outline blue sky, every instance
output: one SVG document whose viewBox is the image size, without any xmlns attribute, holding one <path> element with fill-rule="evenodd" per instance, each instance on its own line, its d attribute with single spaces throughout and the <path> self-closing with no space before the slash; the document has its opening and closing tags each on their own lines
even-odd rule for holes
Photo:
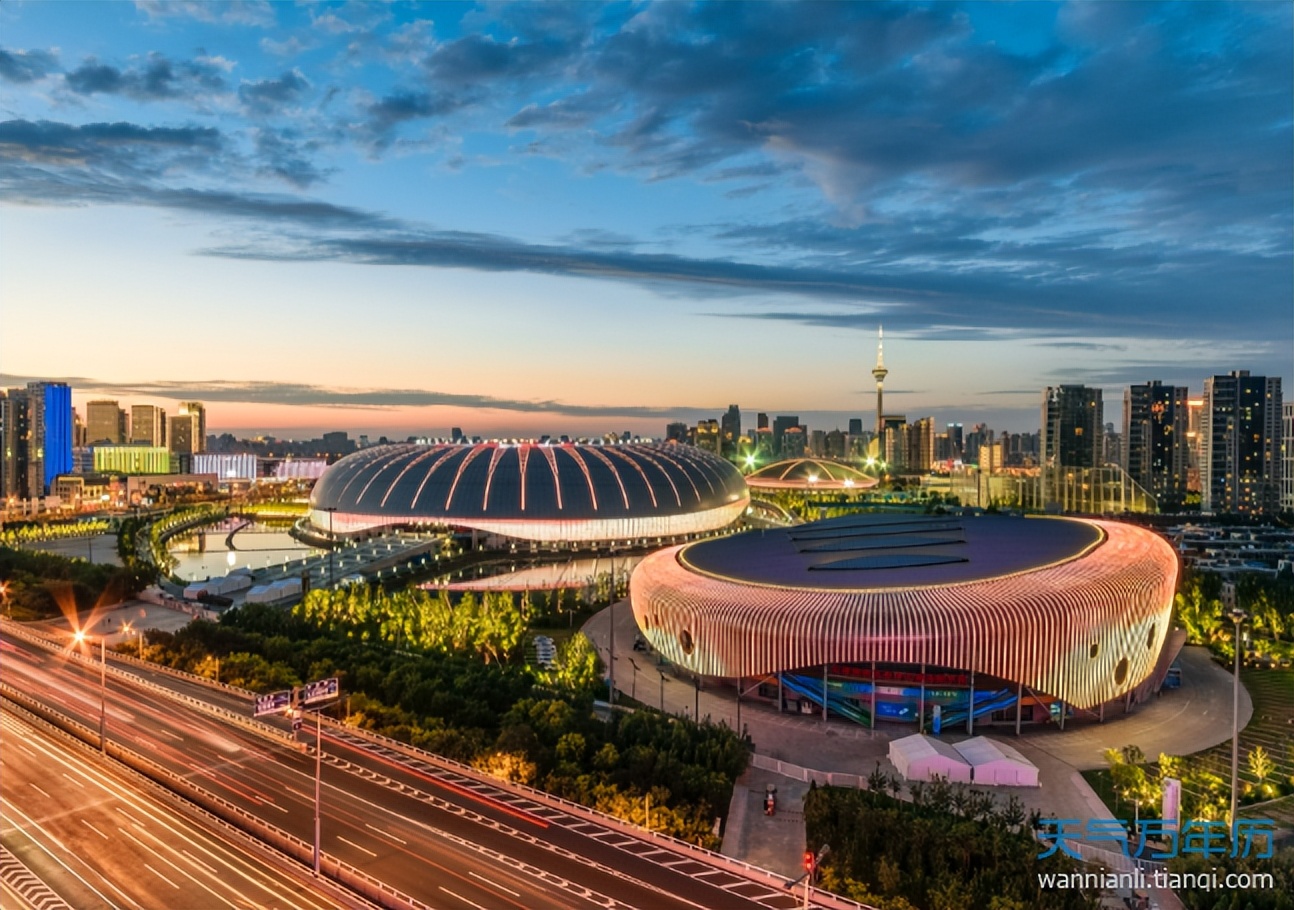
<svg viewBox="0 0 1294 910">
<path fill-rule="evenodd" d="M 627 429 L 659 435 L 666 420 L 713 416 L 734 401 L 746 412 L 795 413 L 826 430 L 871 412 L 876 325 L 886 325 L 889 410 L 1014 430 L 1036 430 L 1040 388 L 1065 381 L 1102 385 L 1115 423 L 1124 384 L 1158 378 L 1201 390 L 1204 377 L 1238 368 L 1290 378 L 1294 346 L 1294 119 L 1291 5 L 1282 3 L 590 4 L 30 3 L 0 4 L 0 296 L 6 313 L 0 360 L 4 383 L 37 376 L 69 378 L 79 398 L 207 400 L 213 427 L 294 435 L 329 428 L 441 435 L 454 425 L 479 434 L 584 433 Z"/>
</svg>

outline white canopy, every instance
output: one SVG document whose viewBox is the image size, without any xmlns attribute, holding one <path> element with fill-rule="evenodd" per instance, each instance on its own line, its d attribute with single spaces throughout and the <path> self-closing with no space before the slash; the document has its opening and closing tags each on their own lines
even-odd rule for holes
<svg viewBox="0 0 1294 910">
<path fill-rule="evenodd" d="M 972 771 L 970 763 L 950 744 L 923 734 L 914 734 L 891 742 L 889 748 L 889 758 L 901 775 L 907 780 L 928 780 L 938 776 L 954 782 L 971 783 Z"/>
<path fill-rule="evenodd" d="M 1003 786 L 1038 786 L 1038 768 L 1014 748 L 1004 743 L 981 736 L 954 744 L 953 748 L 973 769 L 973 782 L 980 785 Z"/>
</svg>

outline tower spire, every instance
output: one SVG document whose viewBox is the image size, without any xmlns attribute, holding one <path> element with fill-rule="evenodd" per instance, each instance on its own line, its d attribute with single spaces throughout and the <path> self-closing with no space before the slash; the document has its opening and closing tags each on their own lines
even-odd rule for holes
<svg viewBox="0 0 1294 910">
<path fill-rule="evenodd" d="M 878 331 L 878 353 L 876 366 L 872 369 L 872 374 L 876 382 L 877 394 L 876 419 L 876 431 L 878 442 L 883 445 L 884 420 L 883 415 L 883 382 L 888 373 L 883 362 L 883 326 L 879 326 Z"/>
</svg>

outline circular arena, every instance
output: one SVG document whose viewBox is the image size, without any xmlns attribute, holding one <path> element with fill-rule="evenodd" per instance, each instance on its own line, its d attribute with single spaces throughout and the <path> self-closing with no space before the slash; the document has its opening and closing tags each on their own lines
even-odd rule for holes
<svg viewBox="0 0 1294 910">
<path fill-rule="evenodd" d="M 988 515 L 959 517 L 866 514 L 773 530 L 762 530 L 660 550 L 644 559 L 630 579 L 634 617 L 643 635 L 667 660 L 701 676 L 737 681 L 739 693 L 752 692 L 786 710 L 842 717 L 873 726 L 878 719 L 940 726 L 1058 721 L 1079 711 L 1104 717 L 1105 705 L 1121 700 L 1125 707 L 1148 696 L 1168 670 L 1164 652 L 1178 567 L 1175 551 L 1157 534 L 1125 524 L 1101 521 Z"/>
<path fill-rule="evenodd" d="M 878 479 L 844 463 L 811 458 L 796 458 L 772 463 L 750 473 L 746 478 L 747 485 L 753 490 L 844 491 L 865 490 L 877 486 Z"/>
<path fill-rule="evenodd" d="M 451 526 L 537 542 L 592 542 L 674 538 L 722 529 L 737 519 L 747 507 L 750 497 L 740 473 L 729 463 L 699 448 L 648 444 L 490 444 L 388 445 L 368 448 L 337 461 L 317 483 L 310 498 L 310 522 L 318 531 L 351 534 L 388 526 Z"/>
</svg>

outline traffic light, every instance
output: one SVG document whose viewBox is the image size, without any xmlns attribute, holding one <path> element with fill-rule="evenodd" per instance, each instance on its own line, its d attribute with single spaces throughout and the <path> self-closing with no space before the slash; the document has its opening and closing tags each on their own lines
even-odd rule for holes
<svg viewBox="0 0 1294 910">
<path fill-rule="evenodd" d="M 803 857 L 803 866 L 806 873 L 813 873 L 815 868 L 815 854 L 811 851 L 805 851 Z"/>
</svg>

